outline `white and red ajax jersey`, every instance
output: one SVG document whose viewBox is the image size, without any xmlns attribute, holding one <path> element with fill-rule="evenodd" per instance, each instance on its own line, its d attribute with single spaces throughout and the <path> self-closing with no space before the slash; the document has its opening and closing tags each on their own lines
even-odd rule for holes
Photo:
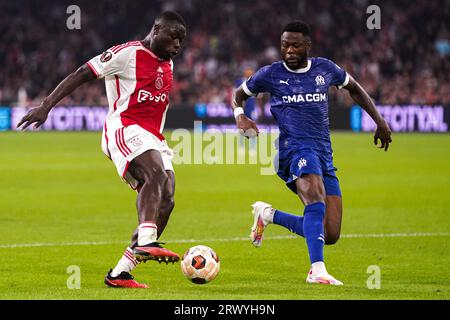
<svg viewBox="0 0 450 320">
<path fill-rule="evenodd" d="M 136 124 L 153 134 L 161 140 L 164 140 L 162 132 L 169 103 L 169 92 L 172 86 L 173 78 L 173 61 L 166 61 L 159 58 L 139 41 L 134 41 L 115 46 L 88 61 L 87 64 L 98 79 L 105 78 L 105 84 L 109 107 L 109 112 L 105 124 L 105 130 L 113 130 L 131 125 Z"/>
</svg>

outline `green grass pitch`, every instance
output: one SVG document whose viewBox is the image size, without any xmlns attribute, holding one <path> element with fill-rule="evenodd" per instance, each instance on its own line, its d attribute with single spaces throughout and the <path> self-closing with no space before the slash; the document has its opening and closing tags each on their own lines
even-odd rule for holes
<svg viewBox="0 0 450 320">
<path fill-rule="evenodd" d="M 198 244 L 210 245 L 221 257 L 221 272 L 215 280 L 205 285 L 193 285 L 182 276 L 179 264 L 167 265 L 150 262 L 138 266 L 134 273 L 136 279 L 152 286 L 147 290 L 108 289 L 103 283 L 104 275 L 119 259 L 137 223 L 135 208 L 135 193 L 120 180 L 113 164 L 100 151 L 100 133 L 24 133 L 4 132 L 0 136 L 0 299 L 267 299 L 450 299 L 450 135 L 395 134 L 388 153 L 376 149 L 369 134 L 333 133 L 334 155 L 344 197 L 344 212 L 342 237 L 337 244 L 324 248 L 328 272 L 344 282 L 344 287 L 306 285 L 305 280 L 309 265 L 305 242 L 278 226 L 269 226 L 262 248 L 256 249 L 247 241 L 252 219 L 249 206 L 256 200 L 269 201 L 274 207 L 299 214 L 303 211 L 301 204 L 277 176 L 262 176 L 257 165 L 176 165 L 176 206 L 162 240 L 167 242 L 167 247 L 181 254 L 189 247 Z M 72 265 L 80 267 L 81 289 L 68 289 L 67 281 L 70 276 L 66 269 Z M 371 289 L 367 286 L 369 266 L 379 266 L 381 289 Z"/>
</svg>

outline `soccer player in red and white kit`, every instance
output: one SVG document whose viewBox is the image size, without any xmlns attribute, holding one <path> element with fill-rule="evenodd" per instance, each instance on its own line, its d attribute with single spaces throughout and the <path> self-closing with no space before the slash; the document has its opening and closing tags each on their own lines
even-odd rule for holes
<svg viewBox="0 0 450 320">
<path fill-rule="evenodd" d="M 131 239 L 131 243 L 114 269 L 110 270 L 105 278 L 105 284 L 112 287 L 149 288 L 148 286 L 135 281 L 130 273 L 140 261 L 152 260 L 169 263 L 179 261 L 179 255 L 162 247 L 158 240 L 165 227 L 174 206 L 174 175 L 171 161 L 173 154 L 162 134 L 167 109 L 169 105 L 169 94 L 173 80 L 173 63 L 171 58 L 177 54 L 186 35 L 186 24 L 180 15 L 172 11 L 165 11 L 156 18 L 151 30 L 144 40 L 130 42 L 115 46 L 90 60 L 64 79 L 38 107 L 29 111 L 17 125 L 23 129 L 34 123 L 36 128 L 41 126 L 46 120 L 49 112 L 58 102 L 82 84 L 93 79 L 105 78 L 106 91 L 109 105 L 109 111 L 104 125 L 102 137 L 102 150 L 114 163 L 121 178 L 137 191 L 137 207 L 139 224 Z"/>
</svg>

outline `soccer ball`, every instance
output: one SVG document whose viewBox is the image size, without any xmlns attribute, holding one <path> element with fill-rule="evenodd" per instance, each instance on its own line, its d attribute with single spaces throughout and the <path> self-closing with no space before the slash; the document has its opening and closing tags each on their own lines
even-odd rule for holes
<svg viewBox="0 0 450 320">
<path fill-rule="evenodd" d="M 211 281 L 216 277 L 220 270 L 220 262 L 219 258 L 215 252 L 209 247 L 202 245 L 198 245 L 188 249 L 184 254 L 181 263 L 181 269 L 186 278 L 196 284 L 204 284 Z"/>
</svg>

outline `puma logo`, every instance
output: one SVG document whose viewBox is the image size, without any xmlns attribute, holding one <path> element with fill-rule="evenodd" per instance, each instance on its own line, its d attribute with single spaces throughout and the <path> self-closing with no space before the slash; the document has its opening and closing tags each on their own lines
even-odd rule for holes
<svg viewBox="0 0 450 320">
<path fill-rule="evenodd" d="M 289 85 L 288 80 L 289 82 L 289 79 L 285 81 L 281 80 L 279 80 L 280 85 L 281 84 L 284 84 Z"/>
</svg>

